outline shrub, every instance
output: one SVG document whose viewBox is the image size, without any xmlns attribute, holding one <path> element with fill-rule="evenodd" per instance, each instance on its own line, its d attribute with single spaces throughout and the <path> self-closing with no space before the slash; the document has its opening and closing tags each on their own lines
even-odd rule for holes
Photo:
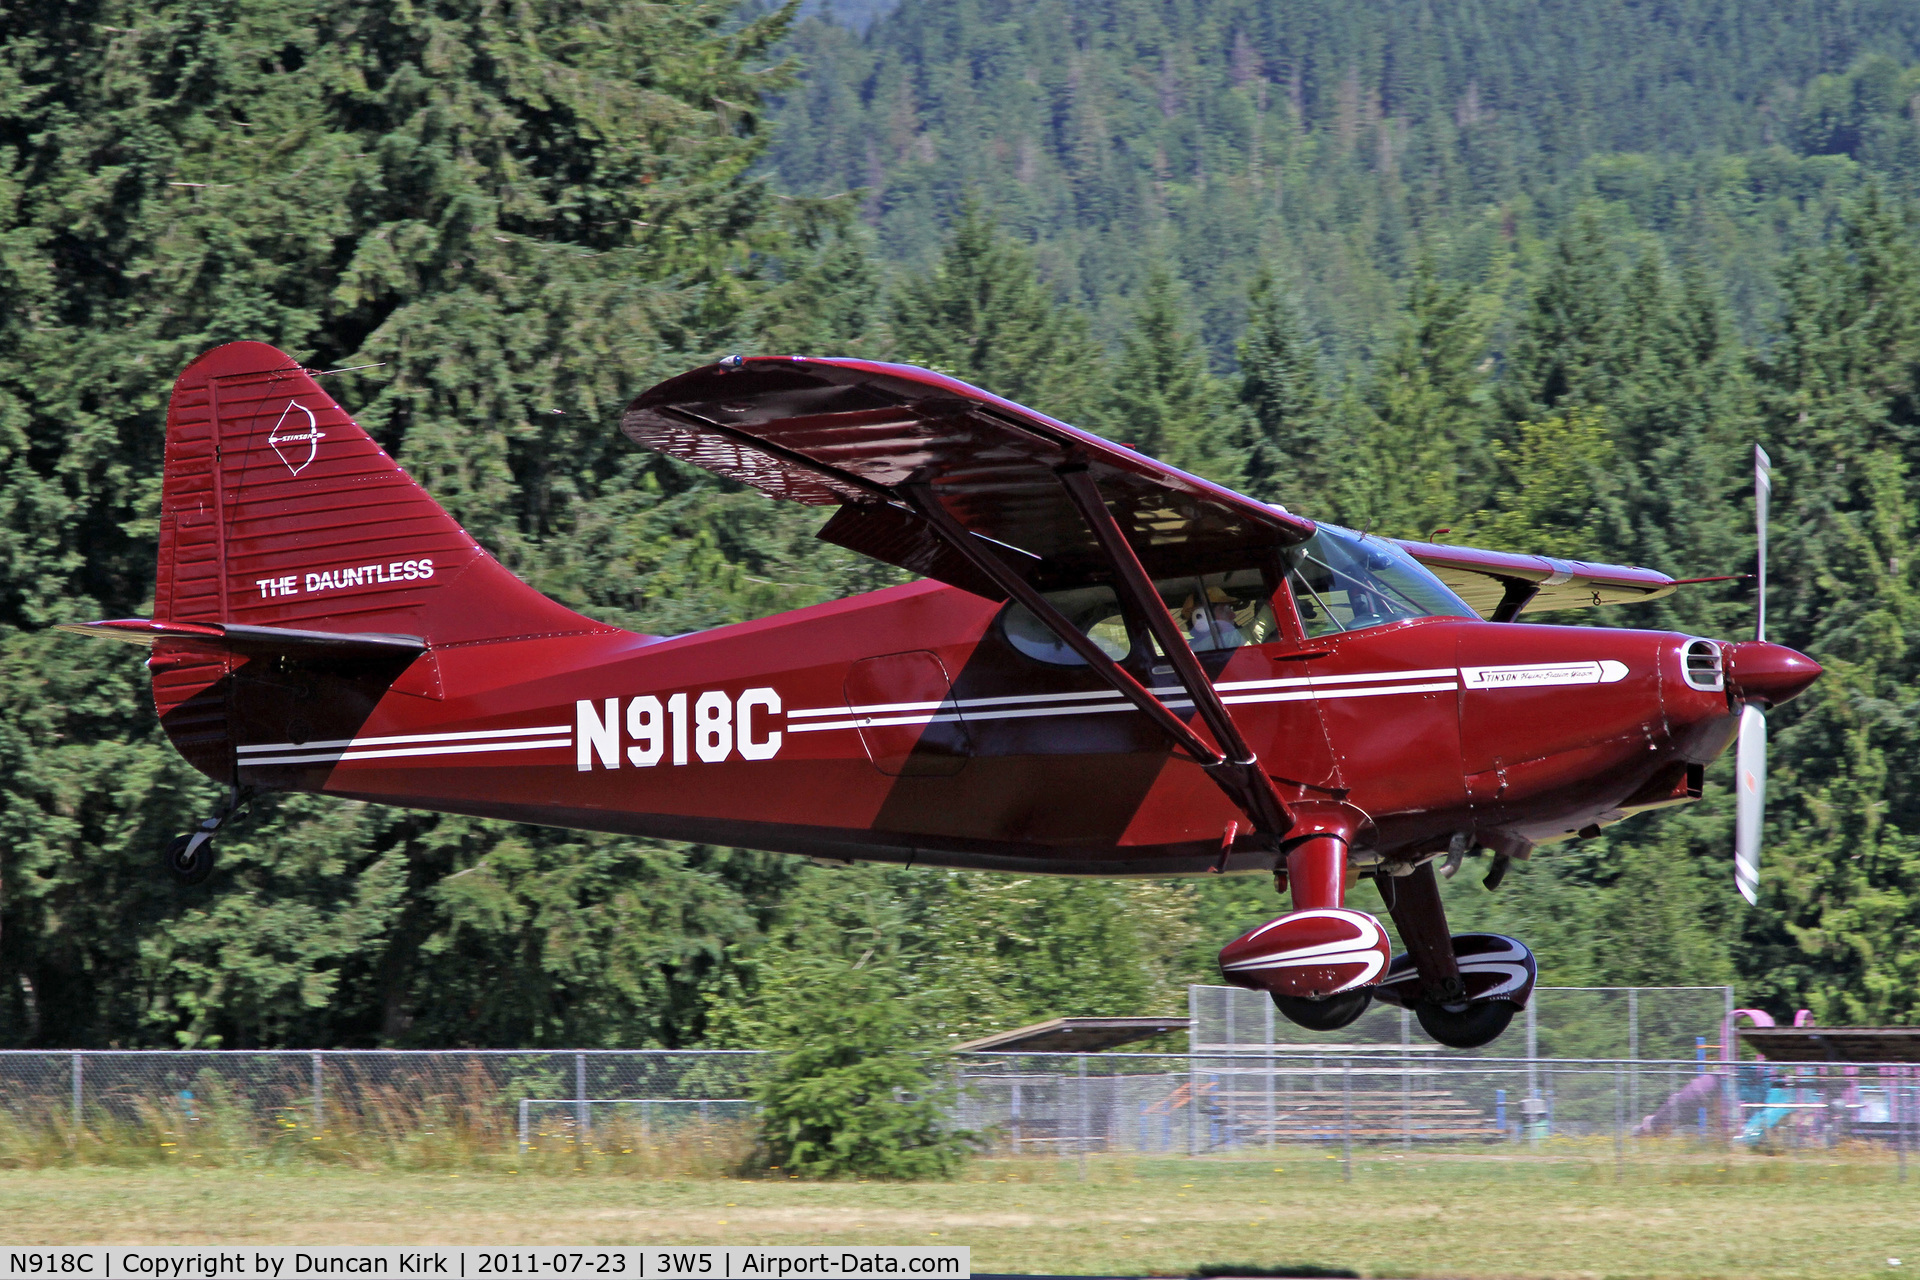
<svg viewBox="0 0 1920 1280">
<path fill-rule="evenodd" d="M 847 983 L 792 1017 L 793 1046 L 781 1059 L 759 1093 L 762 1132 L 770 1164 L 794 1176 L 813 1178 L 861 1177 L 903 1180 L 953 1176 L 964 1163 L 974 1135 L 948 1128 L 942 1105 L 951 1095 L 951 1086 L 943 1083 L 940 1059 L 910 1049 L 911 1014 L 906 1001 L 864 975 L 849 970 Z"/>
</svg>

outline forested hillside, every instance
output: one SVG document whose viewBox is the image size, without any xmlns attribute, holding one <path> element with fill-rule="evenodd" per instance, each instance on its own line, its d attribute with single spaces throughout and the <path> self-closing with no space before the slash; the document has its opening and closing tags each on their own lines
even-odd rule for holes
<svg viewBox="0 0 1920 1280">
<path fill-rule="evenodd" d="M 1191 290 L 1194 313 L 1216 356 L 1225 357 L 1245 318 L 1247 280 L 1264 264 L 1302 295 L 1319 341 L 1345 358 L 1366 355 L 1385 337 L 1405 279 L 1421 253 L 1434 255 L 1445 274 L 1495 285 L 1534 264 L 1552 232 L 1582 201 L 1599 198 L 1616 233 L 1653 232 L 1723 275 L 1741 321 L 1762 320 L 1777 297 L 1772 267 L 1783 249 L 1824 235 L 1859 173 L 1834 157 L 1866 158 L 1908 188 L 1920 174 L 1899 67 L 1920 51 L 1920 11 L 1900 0 L 1635 3 L 1630 0 L 1472 0 L 1468 3 L 1231 0 L 923 3 L 907 0 L 861 38 L 842 27 L 809 21 L 793 43 L 808 76 L 782 107 L 773 164 L 792 191 L 858 190 L 885 257 L 920 266 L 930 261 L 961 192 L 983 193 L 1010 230 L 1037 245 L 1043 269 L 1113 340 L 1155 262 L 1167 264 Z M 1868 55 L 1882 55 L 1856 84 L 1814 85 Z"/>
<path fill-rule="evenodd" d="M 1650 564 L 1686 577 L 1746 571 L 1753 556 L 1746 450 L 1758 438 L 1776 457 L 1774 625 L 1830 675 L 1774 721 L 1774 800 L 1759 910 L 1733 894 L 1725 765 L 1701 805 L 1547 851 L 1490 896 L 1468 875 L 1448 886 L 1457 923 L 1501 926 L 1536 945 L 1547 982 L 1739 982 L 1743 1000 L 1845 1021 L 1920 1017 L 1920 890 L 1914 554 L 1920 420 L 1920 11 L 1905 3 L 1163 4 L 910 0 L 858 31 L 729 3 L 368 6 L 337 0 L 95 0 L 0 11 L 0 820 L 0 1045 L 661 1045 L 775 1043 L 833 1000 L 847 969 L 903 996 L 932 1042 L 1053 1015 L 1168 1008 L 1224 941 L 1280 904 L 1260 880 L 1118 884 L 863 868 L 833 871 L 773 855 L 588 836 L 297 797 L 266 803 L 231 837 L 205 890 L 162 882 L 156 852 L 215 798 L 159 738 L 138 656 L 47 631 L 51 622 L 149 611 L 164 400 L 177 369 L 214 342 L 256 337 L 339 373 L 327 385 L 488 547 L 546 592 L 601 618 L 665 634 L 746 618 L 894 581 L 893 573 L 812 539 L 818 517 L 631 450 L 615 427 L 630 394 L 728 349 L 864 353 L 928 363 L 1307 513 L 1398 532 Z M 1723 585 L 1583 621 L 1739 635 L 1752 625 L 1747 591 Z"/>
</svg>

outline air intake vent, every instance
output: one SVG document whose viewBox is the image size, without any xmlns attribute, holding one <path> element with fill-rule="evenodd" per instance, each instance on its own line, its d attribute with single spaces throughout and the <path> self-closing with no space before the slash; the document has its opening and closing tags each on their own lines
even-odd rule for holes
<svg viewBox="0 0 1920 1280">
<path fill-rule="evenodd" d="M 1723 692 L 1725 687 L 1721 645 L 1709 640 L 1695 639 L 1687 642 L 1683 649 L 1683 674 L 1686 683 L 1694 689 L 1711 692 Z"/>
</svg>

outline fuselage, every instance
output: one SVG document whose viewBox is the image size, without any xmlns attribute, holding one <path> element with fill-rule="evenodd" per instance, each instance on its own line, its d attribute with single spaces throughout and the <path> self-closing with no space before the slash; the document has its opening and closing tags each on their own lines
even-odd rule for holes
<svg viewBox="0 0 1920 1280">
<path fill-rule="evenodd" d="M 940 583 L 922 582 L 669 640 L 612 631 L 437 647 L 400 678 L 345 685 L 328 672 L 234 674 L 226 710 L 240 783 L 545 824 L 853 859 L 1067 874 L 1173 874 L 1272 867 L 1274 851 L 1248 836 L 1243 815 L 1158 729 L 1083 665 L 1039 660 L 1008 638 L 1008 608 Z M 1723 645 L 1666 632 L 1485 622 L 1453 615 L 1406 618 L 1310 638 L 1284 584 L 1274 591 L 1271 636 L 1198 655 L 1217 689 L 1288 802 L 1338 801 L 1366 815 L 1352 856 L 1360 865 L 1443 849 L 1459 839 L 1516 851 L 1699 794 L 1700 770 L 1731 742 L 1736 723 L 1720 673 Z M 1183 715 L 1193 710 L 1150 645 L 1136 645 L 1123 664 Z"/>
</svg>

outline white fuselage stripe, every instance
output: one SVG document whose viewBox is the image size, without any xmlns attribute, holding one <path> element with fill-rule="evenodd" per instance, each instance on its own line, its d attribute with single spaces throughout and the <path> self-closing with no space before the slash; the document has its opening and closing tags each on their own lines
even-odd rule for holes
<svg viewBox="0 0 1920 1280">
<path fill-rule="evenodd" d="M 1112 690 L 796 709 L 786 713 L 786 731 L 796 734 L 862 728 L 1091 715 L 1131 711 L 1134 705 Z M 236 749 L 243 766 L 308 764 L 572 747 L 572 725 L 550 725 L 522 728 L 462 731 L 242 746 Z M 1224 682 L 1214 686 L 1226 706 L 1458 691 L 1458 668 Z M 1190 710 L 1193 704 L 1179 687 L 1150 688 L 1171 710 Z"/>
<path fill-rule="evenodd" d="M 325 740 L 298 744 L 289 742 L 237 747 L 239 754 L 314 751 L 400 744 L 470 741 L 488 738 L 517 738 L 572 733 L 571 725 L 552 725 L 526 728 L 464 731 L 409 735 L 398 735 L 340 740 Z"/>
<path fill-rule="evenodd" d="M 571 737 L 531 741 L 414 747 L 372 751 L 354 750 L 313 755 L 279 756 L 249 759 L 239 762 L 245 766 L 276 764 L 329 764 L 375 759 L 419 757 L 552 748 L 566 748 L 574 745 Z"/>
<path fill-rule="evenodd" d="M 794 733 L 921 724 L 1087 715 L 1132 710 L 1132 705 L 1116 693 L 1077 695 L 1088 700 L 1101 699 L 1097 705 L 1008 707 L 1003 709 L 977 710 L 973 708 L 1030 700 L 1007 698 L 939 703 L 884 704 L 870 708 L 831 708 L 789 713 L 788 731 Z M 1235 705 L 1457 691 L 1457 678 L 1360 688 L 1300 688 L 1305 681 L 1236 682 L 1215 686 L 1218 691 L 1280 688 L 1273 692 L 1232 693 L 1221 697 L 1224 704 Z M 1417 676 L 1453 676 L 1451 669 L 1432 672 L 1414 672 L 1387 677 L 1373 676 L 1348 677 L 1351 681 L 1411 678 Z M 1169 709 L 1192 708 L 1190 698 L 1164 696 L 1175 690 L 1152 690 L 1163 697 Z M 794 724 L 793 719 L 801 715 L 838 715 L 841 719 Z M 1054 701 L 1063 695 L 1053 695 L 1043 700 Z"/>
</svg>

